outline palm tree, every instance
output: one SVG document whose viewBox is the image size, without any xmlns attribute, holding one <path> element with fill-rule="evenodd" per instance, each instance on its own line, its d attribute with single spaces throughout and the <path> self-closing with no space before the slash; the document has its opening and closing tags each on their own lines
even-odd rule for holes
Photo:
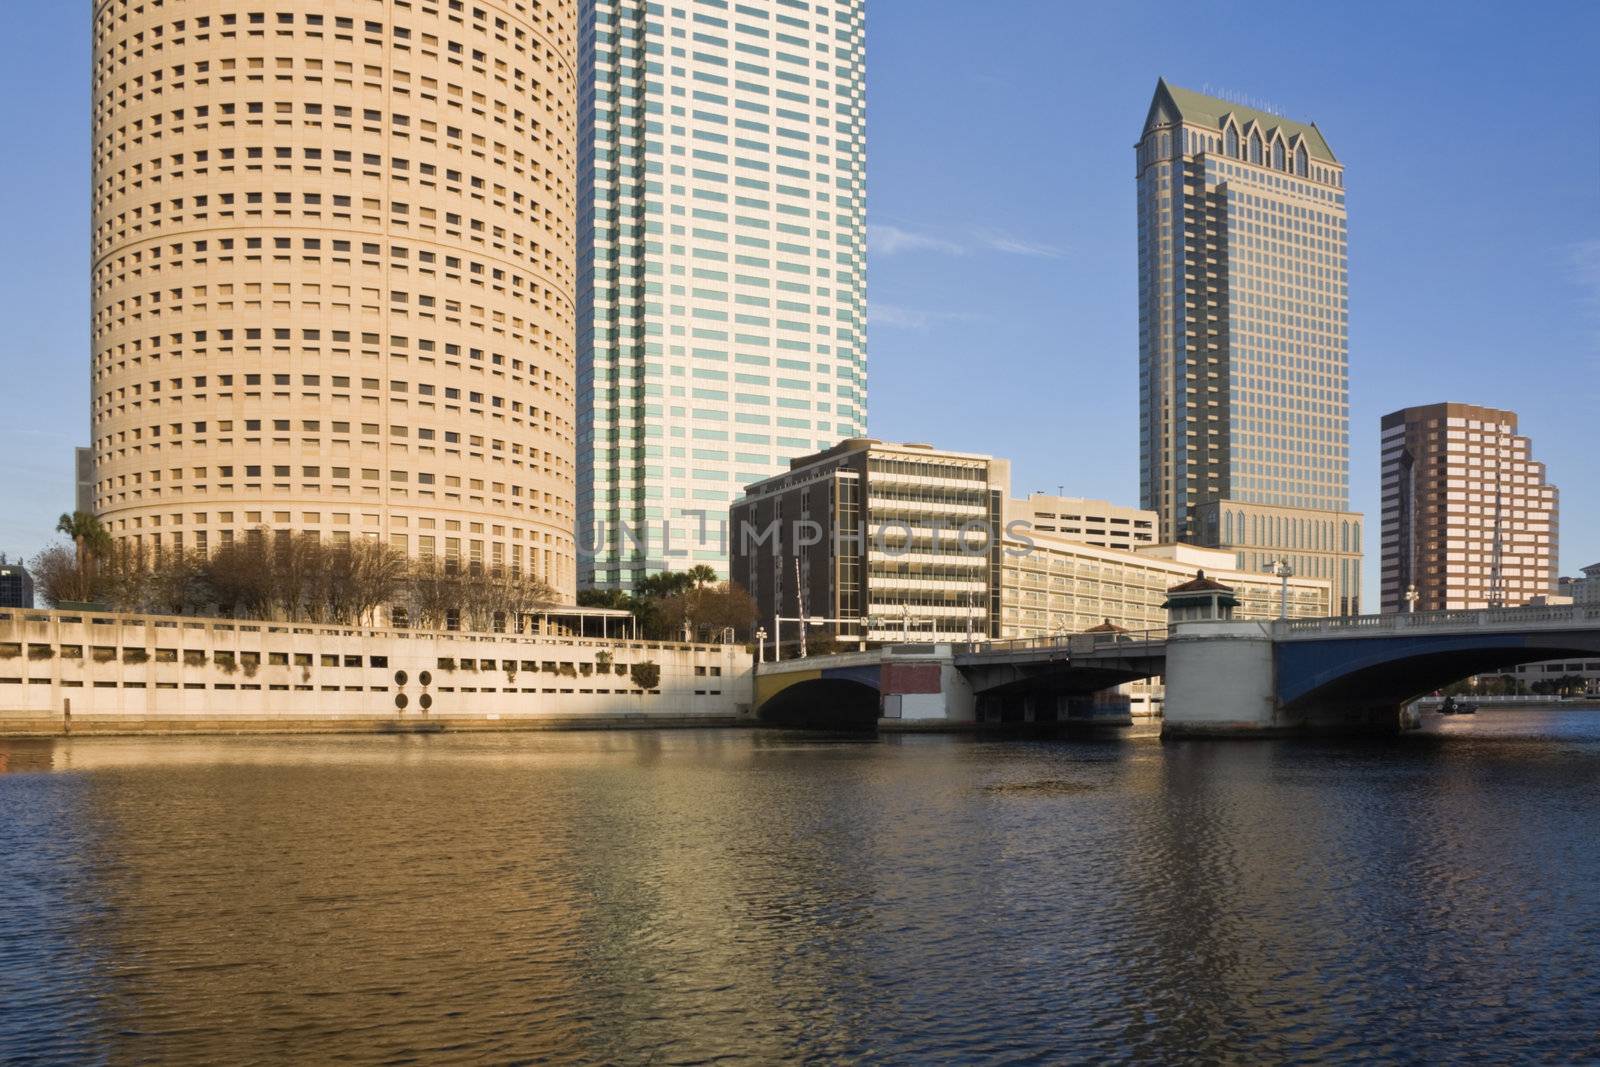
<svg viewBox="0 0 1600 1067">
<path fill-rule="evenodd" d="M 110 536 L 103 525 L 91 512 L 75 511 L 69 514 L 64 512 L 59 518 L 56 531 L 72 539 L 75 546 L 75 558 L 80 588 L 87 591 L 89 565 L 92 558 L 105 553 L 110 548 Z"/>
<path fill-rule="evenodd" d="M 717 581 L 718 577 L 714 569 L 704 564 L 700 564 L 691 568 L 686 572 L 696 589 L 701 589 L 706 585 Z"/>
</svg>

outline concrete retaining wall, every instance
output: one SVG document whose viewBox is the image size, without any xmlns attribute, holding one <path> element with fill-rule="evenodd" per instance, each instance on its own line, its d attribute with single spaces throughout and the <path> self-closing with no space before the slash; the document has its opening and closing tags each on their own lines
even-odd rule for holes
<svg viewBox="0 0 1600 1067">
<path fill-rule="evenodd" d="M 752 665 L 743 647 L 499 634 L 465 634 L 318 626 L 302 624 L 50 611 L 0 610 L 0 734 L 374 730 L 494 729 L 729 724 L 750 721 Z M 645 661 L 659 666 L 660 682 L 648 692 L 635 685 L 627 668 Z"/>
</svg>

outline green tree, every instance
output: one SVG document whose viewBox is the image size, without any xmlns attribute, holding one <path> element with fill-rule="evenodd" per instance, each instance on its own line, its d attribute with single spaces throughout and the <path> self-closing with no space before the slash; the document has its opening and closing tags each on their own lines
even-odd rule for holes
<svg viewBox="0 0 1600 1067">
<path fill-rule="evenodd" d="M 92 590 L 95 561 L 110 550 L 111 538 L 102 523 L 91 513 L 80 511 L 61 514 L 55 530 L 73 540 L 75 551 L 75 563 L 78 573 L 78 585 L 88 599 L 91 594 L 86 591 Z"/>
<path fill-rule="evenodd" d="M 640 663 L 633 664 L 630 669 L 631 679 L 636 686 L 643 690 L 650 690 L 656 688 L 660 681 L 660 668 L 654 661 L 645 661 Z"/>
<path fill-rule="evenodd" d="M 663 599 L 686 591 L 696 585 L 692 572 L 663 571 L 646 577 L 639 582 L 636 596 L 641 599 Z"/>
</svg>

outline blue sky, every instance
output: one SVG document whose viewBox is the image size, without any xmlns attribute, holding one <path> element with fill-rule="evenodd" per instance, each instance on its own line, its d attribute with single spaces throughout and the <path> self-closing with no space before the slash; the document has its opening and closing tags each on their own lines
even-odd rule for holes
<svg viewBox="0 0 1600 1067">
<path fill-rule="evenodd" d="M 1016 490 L 1047 489 L 1137 503 L 1137 334 L 1132 147 L 1158 75 L 1186 87 L 1246 94 L 1320 127 L 1347 168 L 1350 219 L 1353 507 L 1368 513 L 1368 595 L 1375 604 L 1378 418 L 1399 406 L 1448 400 L 1512 407 L 1562 492 L 1563 572 L 1600 560 L 1600 90 L 1600 5 L 1574 3 L 1409 5 L 1071 3 L 1037 0 L 869 0 L 870 431 L 879 436 L 1010 456 Z M 88 3 L 31 0 L 11 5 L 0 49 L 0 120 L 9 149 L 0 172 L 0 197 L 10 210 L 0 263 L 0 351 L 8 413 L 0 422 L 0 551 L 34 553 L 71 499 L 71 446 L 87 442 Z"/>
</svg>

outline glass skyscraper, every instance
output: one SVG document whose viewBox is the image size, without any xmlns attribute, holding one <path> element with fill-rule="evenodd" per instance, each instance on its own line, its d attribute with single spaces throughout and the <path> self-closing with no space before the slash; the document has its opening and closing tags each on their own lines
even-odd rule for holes
<svg viewBox="0 0 1600 1067">
<path fill-rule="evenodd" d="M 728 507 L 744 486 L 786 470 L 788 460 L 864 434 L 866 425 L 864 0 L 584 0 L 580 20 L 578 499 L 581 584 L 627 590 L 648 572 L 707 564 L 726 576 Z"/>
<path fill-rule="evenodd" d="M 1159 513 L 1162 539 L 1233 549 L 1242 570 L 1265 570 L 1286 561 L 1300 576 L 1331 579 L 1338 614 L 1360 612 L 1361 515 L 1349 512 L 1347 228 L 1343 169 L 1318 127 L 1160 82 L 1136 147 L 1140 292 L 1141 497 L 1143 506 Z"/>
</svg>

